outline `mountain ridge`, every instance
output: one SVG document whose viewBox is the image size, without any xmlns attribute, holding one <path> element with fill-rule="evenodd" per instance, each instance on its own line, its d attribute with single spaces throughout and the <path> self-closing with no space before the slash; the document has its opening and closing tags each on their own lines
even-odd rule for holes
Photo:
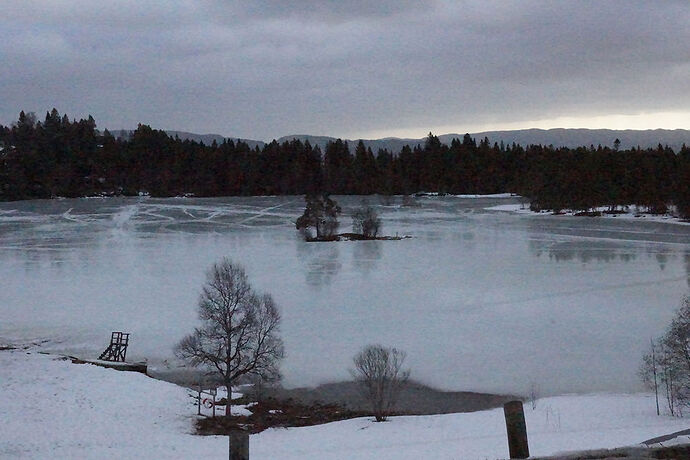
<svg viewBox="0 0 690 460">
<path fill-rule="evenodd" d="M 582 146 L 599 145 L 612 147 L 616 138 L 621 141 L 620 148 L 625 149 L 639 147 L 644 148 L 653 148 L 660 144 L 671 147 L 675 151 L 680 150 L 683 144 L 690 145 L 690 130 L 682 129 L 617 130 L 611 129 L 561 128 L 541 129 L 537 128 L 516 130 L 500 130 L 469 133 L 471 137 L 478 141 L 487 137 L 491 143 L 518 144 L 524 146 L 532 144 L 551 145 L 558 147 L 576 148 Z M 342 139 L 352 147 L 362 140 L 365 146 L 376 152 L 380 149 L 386 149 L 394 153 L 398 152 L 406 145 L 413 147 L 417 145 L 424 145 L 425 138 L 408 138 L 387 137 L 378 139 Z M 202 134 L 173 130 L 164 130 L 169 136 L 211 144 L 214 140 L 219 143 L 226 139 L 236 142 L 240 140 L 253 148 L 257 147 L 261 148 L 269 142 L 251 139 L 225 136 L 218 134 Z M 279 143 L 297 139 L 303 142 L 308 141 L 314 146 L 318 145 L 323 152 L 327 143 L 339 139 L 336 137 L 305 134 L 293 134 L 274 139 Z M 453 133 L 437 135 L 441 143 L 448 144 L 455 138 L 462 139 L 465 134 Z M 131 134 L 132 130 L 114 130 L 113 134 L 124 132 Z"/>
</svg>

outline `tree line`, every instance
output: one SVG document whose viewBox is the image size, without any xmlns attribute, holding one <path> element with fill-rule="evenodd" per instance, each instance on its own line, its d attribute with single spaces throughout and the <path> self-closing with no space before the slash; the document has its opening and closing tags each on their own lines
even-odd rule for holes
<svg viewBox="0 0 690 460">
<path fill-rule="evenodd" d="M 252 149 L 246 142 L 228 140 L 208 145 L 167 135 L 164 131 L 141 125 L 131 134 L 117 136 L 107 130 L 99 131 L 93 118 L 73 120 L 53 109 L 40 122 L 34 114 L 21 112 L 17 121 L 10 126 L 0 126 L 0 200 L 6 200 L 103 195 L 135 195 L 142 193 L 163 197 L 190 194 L 197 196 L 230 196 L 316 194 L 411 194 L 421 191 L 455 194 L 515 193 L 529 198 L 535 210 L 588 210 L 605 205 L 613 210 L 631 204 L 645 207 L 651 212 L 664 212 L 673 204 L 685 218 L 690 218 L 690 148 L 685 146 L 678 152 L 661 145 L 654 149 L 619 149 L 616 142 L 613 148 L 596 146 L 574 148 L 492 143 L 486 137 L 478 142 L 468 134 L 445 145 L 431 132 L 423 144 L 403 147 L 398 153 L 382 149 L 374 152 L 361 141 L 352 146 L 341 139 L 328 143 L 323 151 L 307 141 L 272 142 Z"/>
</svg>

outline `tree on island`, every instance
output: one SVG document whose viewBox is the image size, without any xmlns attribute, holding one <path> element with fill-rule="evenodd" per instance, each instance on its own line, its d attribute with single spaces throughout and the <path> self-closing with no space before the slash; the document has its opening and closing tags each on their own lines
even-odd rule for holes
<svg viewBox="0 0 690 460">
<path fill-rule="evenodd" d="M 352 221 L 353 233 L 360 234 L 367 239 L 374 239 L 376 238 L 381 227 L 381 221 L 376 210 L 364 201 L 361 206 L 355 210 L 352 216 Z"/>
<path fill-rule="evenodd" d="M 210 269 L 199 300 L 198 312 L 202 325 L 180 341 L 175 349 L 175 355 L 195 366 L 204 366 L 212 373 L 219 376 L 227 390 L 226 418 L 231 418 L 232 385 L 241 377 L 252 377 L 267 381 L 277 381 L 280 376 L 278 368 L 279 361 L 284 357 L 284 349 L 282 340 L 278 335 L 281 316 L 271 295 L 258 293 L 251 287 L 244 269 L 240 265 L 234 264 L 226 257 Z"/>
<path fill-rule="evenodd" d="M 316 240 L 325 240 L 332 239 L 336 234 L 338 227 L 338 216 L 341 212 L 340 206 L 326 194 L 318 194 L 314 195 L 305 195 L 306 206 L 303 215 L 298 218 L 296 222 L 296 228 L 304 234 L 306 239 L 312 239 L 310 228 L 314 228 L 316 232 Z"/>
</svg>

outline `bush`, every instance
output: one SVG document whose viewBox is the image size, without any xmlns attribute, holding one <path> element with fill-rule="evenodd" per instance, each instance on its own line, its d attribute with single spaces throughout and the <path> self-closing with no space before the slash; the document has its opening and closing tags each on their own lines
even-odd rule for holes
<svg viewBox="0 0 690 460">
<path fill-rule="evenodd" d="M 352 216 L 352 220 L 353 232 L 361 234 L 367 238 L 376 238 L 380 230 L 381 224 L 381 220 L 379 217 L 377 212 L 370 206 L 365 203 L 362 206 L 355 210 Z"/>
<path fill-rule="evenodd" d="M 409 381 L 410 369 L 404 370 L 402 368 L 406 355 L 404 351 L 379 345 L 369 345 L 354 357 L 355 368 L 352 372 L 355 379 L 359 384 L 364 397 L 370 402 L 375 417 L 378 422 L 384 421 L 391 414 L 401 390 Z"/>
</svg>

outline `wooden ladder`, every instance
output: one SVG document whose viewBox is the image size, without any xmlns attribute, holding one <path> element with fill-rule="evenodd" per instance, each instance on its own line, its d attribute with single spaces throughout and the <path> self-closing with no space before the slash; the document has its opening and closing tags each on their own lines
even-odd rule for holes
<svg viewBox="0 0 690 460">
<path fill-rule="evenodd" d="M 125 333 L 118 331 L 111 333 L 111 339 L 110 343 L 103 353 L 99 357 L 100 360 L 120 362 L 125 362 L 127 349 L 129 340 L 129 333 Z"/>
</svg>

